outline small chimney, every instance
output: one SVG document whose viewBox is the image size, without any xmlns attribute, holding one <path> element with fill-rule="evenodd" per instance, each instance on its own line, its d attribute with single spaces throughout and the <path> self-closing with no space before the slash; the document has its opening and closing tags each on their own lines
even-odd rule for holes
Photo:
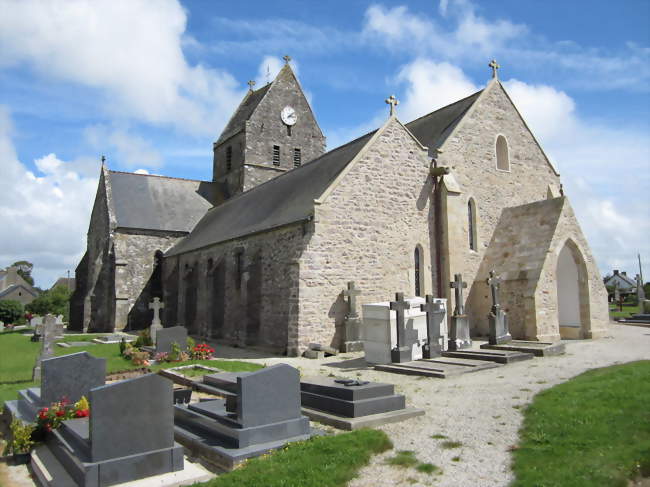
<svg viewBox="0 0 650 487">
<path fill-rule="evenodd" d="M 615 270 L 613 271 L 614 275 L 618 275 L 619 274 L 619 270 Z"/>
<path fill-rule="evenodd" d="M 626 271 L 624 271 L 620 273 L 624 276 L 627 276 Z"/>
</svg>

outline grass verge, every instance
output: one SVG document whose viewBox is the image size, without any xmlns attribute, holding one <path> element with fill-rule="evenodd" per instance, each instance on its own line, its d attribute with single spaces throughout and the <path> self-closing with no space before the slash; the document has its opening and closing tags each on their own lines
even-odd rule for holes
<svg viewBox="0 0 650 487">
<path fill-rule="evenodd" d="M 521 443 L 514 451 L 513 470 L 516 476 L 515 487 L 529 486 L 598 487 L 626 487 L 629 480 L 639 475 L 650 477 L 650 361 L 640 361 L 588 371 L 567 382 L 541 392 L 524 412 L 524 422 L 520 433 Z"/>
<path fill-rule="evenodd" d="M 250 460 L 242 468 L 197 485 L 196 487 L 314 487 L 342 487 L 350 480 L 355 477 L 358 470 L 367 463 L 372 455 L 380 453 L 392 448 L 392 444 L 384 432 L 377 430 L 362 429 L 353 432 L 340 434 L 335 436 L 317 437 L 307 441 L 294 443 L 275 453 Z"/>
</svg>

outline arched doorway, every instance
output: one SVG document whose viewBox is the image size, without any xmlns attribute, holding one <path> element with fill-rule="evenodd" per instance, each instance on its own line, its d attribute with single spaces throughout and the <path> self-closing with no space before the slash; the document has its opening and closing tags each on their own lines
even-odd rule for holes
<svg viewBox="0 0 650 487">
<path fill-rule="evenodd" d="M 558 255 L 556 276 L 558 321 L 560 336 L 564 339 L 576 339 L 584 337 L 582 331 L 585 326 L 582 310 L 582 305 L 585 298 L 583 289 L 584 273 L 583 269 L 584 263 L 578 260 L 580 256 L 578 248 L 573 248 L 567 241 Z"/>
</svg>

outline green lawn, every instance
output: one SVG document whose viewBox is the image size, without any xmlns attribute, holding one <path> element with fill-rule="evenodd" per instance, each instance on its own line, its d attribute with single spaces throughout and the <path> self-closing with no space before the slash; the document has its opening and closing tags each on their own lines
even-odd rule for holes
<svg viewBox="0 0 650 487">
<path fill-rule="evenodd" d="M 635 314 L 639 312 L 639 305 L 623 304 L 623 311 L 618 311 L 619 307 L 614 305 L 610 303 L 610 310 L 615 307 L 617 311 L 610 311 L 610 316 L 613 318 L 628 318 L 631 314 Z"/>
<path fill-rule="evenodd" d="M 367 464 L 371 456 L 392 448 L 392 444 L 384 432 L 377 430 L 362 429 L 353 432 L 325 437 L 316 437 L 304 442 L 293 443 L 283 449 L 272 454 L 250 460 L 241 468 L 204 483 L 196 484 L 196 487 L 327 487 L 341 487 L 356 476 L 356 472 L 363 466 Z"/>
<path fill-rule="evenodd" d="M 590 371 L 538 394 L 524 413 L 525 417 L 520 435 L 521 439 L 520 447 L 514 451 L 513 469 L 516 476 L 514 486 L 613 487 L 628 485 L 628 480 L 640 474 L 650 478 L 650 361 L 640 361 Z"/>
<path fill-rule="evenodd" d="M 41 346 L 40 342 L 31 342 L 29 336 L 23 336 L 24 330 L 0 333 L 0 406 L 7 400 L 16 399 L 19 390 L 36 385 L 31 379 L 33 367 Z M 66 355 L 83 351 L 87 351 L 93 356 L 107 359 L 107 374 L 142 368 L 134 365 L 119 354 L 119 344 L 90 344 L 86 346 L 64 348 L 56 346 L 54 350 L 56 356 Z M 152 372 L 181 365 L 201 364 L 231 372 L 259 370 L 263 365 L 248 362 L 219 360 L 203 360 L 157 364 L 150 367 Z M 67 336 L 58 341 L 72 342 L 91 341 L 96 335 L 91 334 L 83 336 Z"/>
</svg>

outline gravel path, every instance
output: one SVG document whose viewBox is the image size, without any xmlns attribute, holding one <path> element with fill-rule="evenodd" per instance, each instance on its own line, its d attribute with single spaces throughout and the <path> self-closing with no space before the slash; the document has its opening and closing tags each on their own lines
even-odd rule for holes
<svg viewBox="0 0 650 487">
<path fill-rule="evenodd" d="M 508 449 L 519 441 L 517 433 L 523 419 L 520 408 L 529 402 L 536 393 L 593 368 L 650 358 L 650 328 L 612 324 L 610 336 L 597 340 L 568 341 L 565 356 L 538 358 L 447 379 L 423 378 L 359 369 L 360 359 L 354 360 L 332 357 L 322 361 L 303 359 L 276 359 L 258 360 L 270 364 L 283 361 L 301 368 L 303 375 L 336 373 L 350 377 L 360 376 L 364 379 L 395 383 L 397 391 L 407 395 L 407 404 L 425 409 L 426 415 L 403 422 L 381 426 L 394 443 L 394 450 L 374 457 L 369 465 L 362 469 L 358 478 L 349 483 L 349 487 L 412 486 L 463 487 L 506 486 L 513 478 L 510 469 L 511 457 Z M 385 464 L 385 459 L 400 450 L 413 450 L 419 461 L 436 465 L 443 470 L 443 474 L 422 474 L 411 468 L 393 467 Z M 459 448 L 443 449 L 442 445 L 445 440 L 430 438 L 435 434 L 444 435 L 450 440 L 463 443 Z M 340 368 L 346 361 L 353 366 L 348 369 Z M 346 358 L 360 355 L 347 353 Z"/>
</svg>

